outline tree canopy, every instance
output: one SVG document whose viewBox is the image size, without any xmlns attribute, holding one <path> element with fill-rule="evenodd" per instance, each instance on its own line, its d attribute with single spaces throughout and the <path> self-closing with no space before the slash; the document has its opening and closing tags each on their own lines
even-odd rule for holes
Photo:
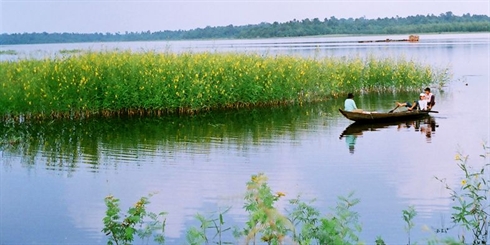
<svg viewBox="0 0 490 245">
<path fill-rule="evenodd" d="M 269 24 L 265 22 L 254 25 L 235 26 L 231 25 L 225 26 L 198 28 L 189 30 L 161 31 L 152 32 L 148 31 L 142 32 L 108 33 L 28 33 L 0 34 L 0 45 L 23 44 L 52 43 L 100 42 L 143 41 L 209 39 L 250 39 L 259 38 L 292 37 L 338 34 L 408 34 L 454 32 L 490 32 L 490 18 L 486 15 L 478 15 L 464 14 L 458 17 L 451 12 L 447 12 L 439 15 L 423 15 L 409 16 L 405 18 L 398 17 L 370 19 L 362 18 L 340 18 L 332 17 L 321 20 L 317 18 L 300 20 L 294 20 L 283 23 L 274 22 Z"/>
</svg>

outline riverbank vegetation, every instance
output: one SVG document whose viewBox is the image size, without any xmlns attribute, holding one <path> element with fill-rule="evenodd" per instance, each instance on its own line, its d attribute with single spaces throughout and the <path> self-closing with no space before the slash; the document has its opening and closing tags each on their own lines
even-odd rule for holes
<svg viewBox="0 0 490 245">
<path fill-rule="evenodd" d="M 209 217 L 199 214 L 195 216 L 198 221 L 199 225 L 195 227 L 189 227 L 186 232 L 186 244 L 238 244 L 258 244 L 369 244 L 373 242 L 377 245 L 386 244 L 381 235 L 366 243 L 359 238 L 362 227 L 359 221 L 360 214 L 355 211 L 355 207 L 361 203 L 359 199 L 354 197 L 354 193 L 339 198 L 331 213 L 323 214 L 314 206 L 314 202 L 306 202 L 297 197 L 289 200 L 289 204 L 284 212 L 277 208 L 278 201 L 286 196 L 285 192 L 274 192 L 267 183 L 267 177 L 262 173 L 252 176 L 246 187 L 243 207 L 248 214 L 244 227 L 232 227 L 227 224 L 227 213 L 232 207 L 226 208 Z M 483 143 L 483 165 L 470 165 L 467 161 L 469 156 L 456 155 L 457 164 L 464 174 L 462 178 L 460 187 L 454 187 L 439 178 L 450 192 L 450 197 L 454 202 L 452 218 L 455 227 L 461 227 L 459 237 L 442 237 L 449 229 L 435 231 L 425 240 L 412 243 L 410 231 L 416 226 L 413 219 L 417 215 L 416 207 L 410 206 L 405 210 L 401 210 L 401 215 L 406 223 L 406 228 L 408 244 L 416 244 L 421 241 L 425 244 L 487 244 L 489 238 L 490 206 L 488 198 L 490 191 L 490 181 L 488 177 L 490 149 Z M 128 214 L 120 213 L 119 200 L 109 195 L 105 200 L 107 209 L 103 230 L 109 238 L 108 244 L 119 244 L 116 238 L 120 237 L 119 242 L 126 244 L 133 242 L 136 234 L 143 239 L 149 239 L 153 236 L 156 242 L 163 244 L 165 240 L 164 231 L 165 231 L 166 213 L 155 214 L 146 212 L 144 205 L 149 203 L 148 198 L 144 197 L 128 210 Z M 138 224 L 142 229 L 134 229 Z M 475 166 L 481 166 L 475 170 Z"/>
<path fill-rule="evenodd" d="M 441 69 L 404 59 L 362 57 L 342 58 L 329 57 L 318 59 L 287 56 L 265 56 L 257 54 L 222 53 L 171 53 L 116 51 L 104 51 L 102 52 L 86 52 L 62 55 L 51 59 L 25 59 L 12 62 L 6 61 L 0 62 L 0 116 L 5 120 L 12 119 L 17 120 L 63 118 L 84 118 L 96 115 L 107 117 L 121 115 L 157 115 L 169 113 L 180 113 L 189 114 L 210 110 L 322 101 L 333 97 L 344 96 L 349 92 L 359 93 L 397 91 L 418 91 L 423 87 L 436 84 L 440 86 L 448 80 L 449 75 L 446 69 Z"/>
<path fill-rule="evenodd" d="M 352 35 L 395 34 L 443 33 L 454 32 L 490 32 L 490 18 L 485 15 L 476 15 L 464 14 L 458 17 L 450 11 L 439 15 L 416 15 L 416 16 L 369 19 L 363 18 L 337 18 L 333 16 L 322 20 L 318 18 L 288 21 L 283 23 L 265 23 L 236 26 L 231 25 L 225 26 L 199 28 L 190 30 L 169 30 L 152 32 L 100 33 L 85 34 L 77 33 L 28 33 L 0 34 L 0 45 L 49 43 L 101 42 L 146 41 L 190 40 L 209 39 L 244 39 L 290 37 L 314 36 L 323 35 Z"/>
</svg>

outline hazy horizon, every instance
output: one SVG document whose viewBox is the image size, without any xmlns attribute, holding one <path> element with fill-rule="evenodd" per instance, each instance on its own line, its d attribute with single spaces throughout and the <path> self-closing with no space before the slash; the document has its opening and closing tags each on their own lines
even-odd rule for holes
<svg viewBox="0 0 490 245">
<path fill-rule="evenodd" d="M 295 20 L 313 19 L 317 18 L 322 21 L 326 18 L 363 18 L 370 19 L 398 17 L 404 18 L 409 16 L 424 15 L 438 15 L 450 12 L 457 16 L 465 14 L 490 16 L 490 2 L 486 0 L 467 1 L 435 0 L 396 1 L 382 0 L 375 1 L 369 0 L 349 0 L 345 1 L 331 0 L 322 1 L 302 0 L 266 0 L 262 1 L 256 0 L 249 1 L 233 0 L 186 0 L 182 1 L 170 0 L 146 0 L 140 1 L 128 0 L 5 0 L 0 5 L 2 16 L 0 22 L 0 34 L 25 33 L 110 33 L 171 31 L 182 30 L 189 30 L 206 27 L 255 25 L 263 22 L 270 23 L 277 22 L 282 23 Z"/>
</svg>

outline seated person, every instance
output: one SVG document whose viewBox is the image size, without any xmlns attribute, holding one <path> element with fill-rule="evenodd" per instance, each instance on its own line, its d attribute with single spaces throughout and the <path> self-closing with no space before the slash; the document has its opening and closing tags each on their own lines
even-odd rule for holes
<svg viewBox="0 0 490 245">
<path fill-rule="evenodd" d="M 420 110 L 428 110 L 428 101 L 425 99 L 426 95 L 425 93 L 421 93 L 420 95 L 420 99 L 417 101 L 417 105 L 416 105 L 415 109 Z M 414 109 L 413 107 L 412 110 Z"/>
<path fill-rule="evenodd" d="M 427 110 L 431 110 L 435 104 L 435 97 L 431 92 L 429 87 L 428 87 L 424 90 L 425 94 L 425 99 L 427 102 Z"/>
<path fill-rule="evenodd" d="M 361 112 L 362 110 L 357 108 L 356 104 L 353 98 L 354 98 L 354 95 L 351 93 L 349 93 L 346 100 L 344 102 L 344 110 L 346 111 L 357 112 Z"/>
<path fill-rule="evenodd" d="M 416 110 L 427 110 L 428 107 L 427 102 L 425 99 L 426 95 L 425 93 L 421 93 L 419 97 L 420 98 L 418 101 L 414 101 L 413 104 L 411 102 L 407 102 L 403 103 L 396 102 L 397 106 L 395 109 L 399 107 L 407 107 L 408 110 L 411 111 L 415 109 Z M 392 109 L 391 113 L 393 111 Z"/>
</svg>

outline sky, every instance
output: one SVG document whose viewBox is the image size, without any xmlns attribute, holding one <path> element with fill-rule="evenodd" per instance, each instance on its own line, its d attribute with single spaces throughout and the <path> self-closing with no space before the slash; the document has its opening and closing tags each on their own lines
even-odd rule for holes
<svg viewBox="0 0 490 245">
<path fill-rule="evenodd" d="M 272 23 L 276 22 L 282 23 L 287 21 L 319 18 L 322 21 L 333 16 L 337 18 L 359 18 L 363 17 L 369 19 L 398 17 L 433 14 L 437 16 L 450 11 L 455 15 L 460 16 L 467 13 L 472 14 L 482 14 L 490 16 L 490 0 L 484 0 L 345 0 L 193 0 L 0 0 L 0 33 L 29 33 L 36 32 L 59 33 L 99 33 L 152 32 L 168 30 L 186 30 L 217 26 L 258 24 L 264 22 Z"/>
</svg>

